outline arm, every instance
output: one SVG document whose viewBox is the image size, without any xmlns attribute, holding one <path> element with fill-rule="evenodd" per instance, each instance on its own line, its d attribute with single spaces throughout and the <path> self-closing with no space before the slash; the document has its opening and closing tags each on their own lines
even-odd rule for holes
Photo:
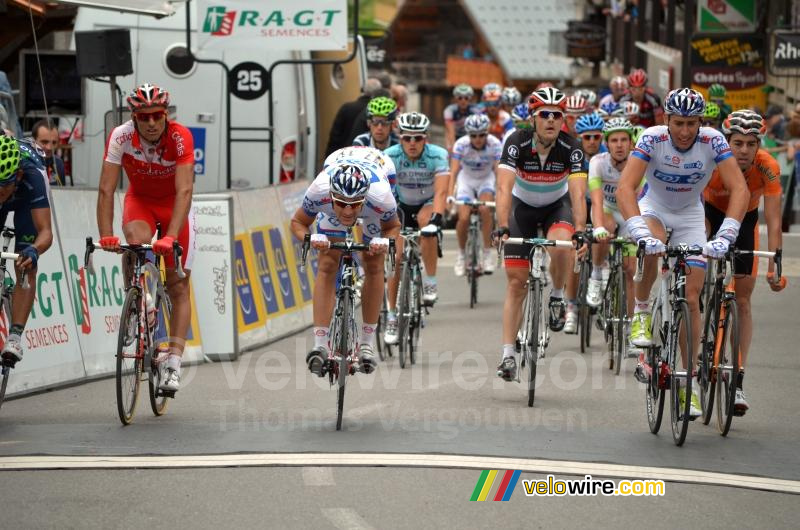
<svg viewBox="0 0 800 530">
<path fill-rule="evenodd" d="M 635 156 L 630 156 L 621 175 L 616 192 L 617 204 L 624 219 L 641 215 L 636 196 L 636 191 L 640 184 L 647 168 L 647 162 Z"/>
<path fill-rule="evenodd" d="M 191 206 L 194 173 L 193 170 L 193 164 L 183 164 L 176 167 L 175 185 L 176 195 L 170 222 L 165 234 L 161 237 L 167 236 L 177 240 L 179 233 L 187 219 Z"/>
<path fill-rule="evenodd" d="M 509 225 L 512 200 L 512 191 L 516 177 L 515 172 L 505 167 L 497 167 L 497 178 L 496 189 L 497 193 L 496 198 L 496 211 L 498 228 L 503 227 L 507 228 Z"/>
<path fill-rule="evenodd" d="M 121 166 L 104 161 L 102 167 L 98 193 L 97 210 L 96 217 L 97 215 L 98 230 L 100 237 L 113 236 L 113 230 L 114 193 L 119 181 Z"/>
<path fill-rule="evenodd" d="M 443 215 L 446 207 L 446 199 L 448 195 L 448 186 L 450 183 L 450 175 L 449 171 L 444 173 L 440 173 L 435 176 L 434 187 L 434 195 L 433 206 L 434 212 Z"/>
<path fill-rule="evenodd" d="M 455 196 L 455 188 L 456 184 L 457 176 L 460 170 L 460 160 L 451 157 L 450 166 L 450 171 L 449 180 L 447 189 L 449 195 Z"/>
<path fill-rule="evenodd" d="M 586 184 L 587 180 L 585 176 L 575 176 L 568 179 L 568 189 L 572 205 L 573 223 L 576 231 L 581 232 L 585 230 L 586 220 L 586 203 L 585 199 L 586 189 Z"/>
<path fill-rule="evenodd" d="M 40 256 L 50 248 L 52 241 L 51 209 L 48 207 L 31 209 L 31 215 L 34 226 L 37 231 L 37 235 L 31 246 L 36 249 L 36 255 Z M 32 265 L 32 261 L 31 257 L 23 257 L 17 265 L 22 270 L 29 269 Z"/>
<path fill-rule="evenodd" d="M 734 157 L 730 156 L 718 164 L 719 174 L 725 188 L 729 193 L 729 203 L 726 212 L 726 217 L 734 219 L 740 223 L 746 212 L 750 195 L 744 178 Z"/>
<path fill-rule="evenodd" d="M 773 252 L 778 248 L 782 248 L 782 224 L 781 217 L 782 213 L 781 206 L 781 195 L 774 196 L 764 196 L 764 214 L 766 219 L 768 240 L 768 250 Z M 770 259 L 768 267 L 768 272 L 774 272 L 774 262 Z"/>
<path fill-rule="evenodd" d="M 451 152 L 455 142 L 455 124 L 453 121 L 445 119 L 445 139 L 446 149 Z"/>
<path fill-rule="evenodd" d="M 604 220 L 603 204 L 604 200 L 603 192 L 601 188 L 597 188 L 590 191 L 592 205 L 591 218 L 594 222 L 595 228 L 603 226 Z"/>
<path fill-rule="evenodd" d="M 401 227 L 401 224 L 396 214 L 395 216 L 388 221 L 381 222 L 381 232 L 383 237 L 388 238 L 393 238 L 397 239 L 399 235 Z"/>
<path fill-rule="evenodd" d="M 293 216 L 290 222 L 290 229 L 295 238 L 301 241 L 303 241 L 306 234 L 310 234 L 309 228 L 315 220 L 316 216 L 310 216 L 300 206 Z"/>
</svg>

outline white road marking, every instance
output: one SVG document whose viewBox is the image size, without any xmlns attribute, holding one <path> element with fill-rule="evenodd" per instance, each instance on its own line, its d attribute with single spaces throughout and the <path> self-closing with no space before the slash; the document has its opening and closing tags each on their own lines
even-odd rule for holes
<svg viewBox="0 0 800 530">
<path fill-rule="evenodd" d="M 197 468 L 286 466 L 389 467 L 415 468 L 486 469 L 513 469 L 531 473 L 548 473 L 578 476 L 587 475 L 639 479 L 660 479 L 664 481 L 706 485 L 715 485 L 796 494 L 800 494 L 800 481 L 686 469 L 638 466 L 570 461 L 482 456 L 409 454 L 349 453 L 256 453 L 251 454 L 143 456 L 18 456 L 0 457 L 0 471 L 21 470 L 88 469 Z"/>
<path fill-rule="evenodd" d="M 323 508 L 322 513 L 335 527 L 341 530 L 369 530 L 373 529 L 354 509 L 346 508 Z"/>
<path fill-rule="evenodd" d="M 302 473 L 303 481 L 306 486 L 335 486 L 335 481 L 333 475 L 333 469 L 330 467 L 304 467 Z"/>
</svg>

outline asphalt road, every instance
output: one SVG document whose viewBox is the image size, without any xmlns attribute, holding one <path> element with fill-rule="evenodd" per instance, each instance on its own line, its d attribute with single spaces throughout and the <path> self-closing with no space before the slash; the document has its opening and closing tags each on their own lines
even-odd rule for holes
<svg viewBox="0 0 800 530">
<path fill-rule="evenodd" d="M 469 310 L 465 281 L 452 276 L 453 252 L 446 253 L 439 276 L 440 301 L 425 322 L 417 365 L 401 371 L 395 358 L 382 364 L 374 375 L 357 375 L 348 386 L 343 432 L 335 432 L 335 390 L 306 372 L 303 360 L 311 338 L 306 331 L 240 357 L 237 362 L 185 367 L 182 389 L 164 417 L 153 418 L 144 394 L 133 426 L 121 427 L 116 417 L 113 378 L 5 402 L 0 413 L 0 477 L 5 491 L 26 502 L 3 502 L 2 527 L 137 527 L 149 522 L 182 527 L 256 526 L 312 528 L 413 528 L 439 526 L 573 526 L 586 521 L 608 521 L 616 525 L 675 526 L 664 510 L 692 514 L 692 523 L 716 528 L 724 525 L 794 527 L 800 510 L 795 493 L 800 493 L 799 425 L 794 389 L 798 367 L 797 296 L 800 289 L 800 238 L 785 238 L 787 290 L 774 295 L 761 280 L 754 296 L 755 333 L 745 386 L 752 408 L 744 418 L 736 418 L 728 438 L 720 437 L 713 425 L 692 424 L 683 448 L 673 444 L 667 420 L 657 437 L 648 432 L 642 389 L 632 377 L 633 359 L 616 378 L 608 369 L 600 334 L 595 332 L 590 353 L 579 354 L 577 337 L 556 333 L 542 367 L 535 408 L 528 409 L 523 386 L 498 380 L 494 373 L 500 354 L 500 322 L 505 283 L 503 272 L 482 279 L 478 308 Z M 508 503 L 468 503 L 483 469 L 521 469 L 521 479 L 539 479 L 552 472 L 557 477 L 664 478 L 667 504 L 661 498 L 527 497 L 520 481 Z"/>
</svg>

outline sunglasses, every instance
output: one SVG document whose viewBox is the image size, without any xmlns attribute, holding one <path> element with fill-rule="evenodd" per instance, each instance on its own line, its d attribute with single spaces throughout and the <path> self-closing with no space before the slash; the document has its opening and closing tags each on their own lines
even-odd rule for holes
<svg viewBox="0 0 800 530">
<path fill-rule="evenodd" d="M 602 134 L 584 134 L 580 137 L 584 140 L 597 141 L 601 139 L 602 138 Z"/>
<path fill-rule="evenodd" d="M 500 102 L 499 100 L 495 100 L 493 101 L 484 101 L 483 104 L 484 106 L 489 107 L 498 107 L 500 106 Z"/>
<path fill-rule="evenodd" d="M 469 100 L 472 98 L 469 96 L 457 96 L 456 99 L 459 100 Z"/>
<path fill-rule="evenodd" d="M 544 110 L 536 113 L 535 115 L 545 120 L 553 119 L 554 120 L 558 120 L 563 119 L 564 113 L 559 111 L 550 111 Z"/>
<path fill-rule="evenodd" d="M 374 126 L 378 126 L 389 127 L 391 124 L 391 122 L 386 120 L 379 120 L 374 119 L 370 120 L 370 125 Z"/>
<path fill-rule="evenodd" d="M 475 134 L 469 134 L 469 137 L 472 138 L 485 138 L 487 135 L 487 133 L 477 133 Z"/>
<path fill-rule="evenodd" d="M 362 207 L 366 200 L 349 201 L 337 198 L 332 196 L 332 201 L 334 205 L 344 209 L 348 207 L 355 209 Z"/>
<path fill-rule="evenodd" d="M 153 112 L 136 112 L 133 114 L 134 118 L 138 121 L 146 122 L 151 119 L 156 122 L 159 121 L 166 116 L 166 111 L 155 111 Z"/>
<path fill-rule="evenodd" d="M 427 137 L 424 135 L 404 135 L 400 137 L 402 141 L 409 142 L 422 142 Z"/>
</svg>

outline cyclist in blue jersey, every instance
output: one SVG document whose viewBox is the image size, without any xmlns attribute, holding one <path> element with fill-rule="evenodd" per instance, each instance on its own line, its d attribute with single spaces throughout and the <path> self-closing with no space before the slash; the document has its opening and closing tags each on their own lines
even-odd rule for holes
<svg viewBox="0 0 800 530">
<path fill-rule="evenodd" d="M 411 112 L 399 115 L 398 121 L 401 143 L 384 151 L 393 161 L 397 174 L 396 194 L 398 198 L 398 209 L 403 212 L 402 219 L 404 227 L 420 227 L 423 234 L 437 234 L 442 224 L 450 176 L 447 151 L 443 148 L 426 142 L 430 121 L 423 113 Z M 438 239 L 434 237 L 423 237 L 420 244 L 425 273 L 423 280 L 423 304 L 433 305 L 438 297 L 436 279 Z M 397 343 L 397 324 L 395 306 L 400 275 L 395 275 L 389 282 L 389 309 L 385 339 L 388 344 Z M 401 239 L 396 246 L 398 267 L 402 259 L 403 246 Z"/>
<path fill-rule="evenodd" d="M 23 275 L 27 275 L 29 289 L 15 288 L 12 301 L 12 314 L 8 315 L 10 327 L 2 352 L 2 363 L 12 366 L 23 358 L 21 336 L 32 308 L 34 300 L 38 259 L 52 245 L 51 213 L 47 190 L 48 177 L 43 161 L 34 146 L 5 135 L 0 130 L 0 227 L 4 226 L 8 214 L 14 212 L 15 238 L 15 252 L 23 256 L 15 265 L 17 282 L 21 287 Z"/>
<path fill-rule="evenodd" d="M 693 344 L 698 345 L 701 330 L 699 300 L 704 279 L 705 257 L 722 258 L 736 239 L 748 204 L 749 193 L 744 178 L 725 137 L 718 131 L 700 125 L 706 105 L 703 96 L 695 90 L 683 88 L 671 91 L 664 101 L 665 125 L 650 127 L 642 133 L 620 177 L 616 194 L 618 204 L 630 236 L 640 244 L 644 244 L 646 255 L 642 280 L 635 286 L 635 305 L 630 334 L 631 344 L 640 347 L 648 347 L 652 345 L 649 299 L 651 288 L 657 276 L 657 256 L 664 253 L 667 228 L 672 230 L 670 243 L 703 246 L 703 256 L 686 260 L 694 272 L 686 275 L 686 298 L 690 309 Z M 730 201 L 723 222 L 712 240 L 707 242 L 702 194 L 716 166 L 724 186 L 730 192 Z M 694 393 L 691 397 L 690 414 L 694 419 L 702 414 L 699 398 Z M 645 191 L 637 202 L 637 190 L 644 175 L 646 182 Z M 695 358 L 687 359 L 683 352 L 684 368 L 695 366 Z M 637 380 L 645 379 L 641 363 L 636 371 Z M 682 388 L 678 393 L 683 404 L 687 398 Z"/>
<path fill-rule="evenodd" d="M 466 84 L 459 84 L 453 90 L 453 95 L 455 102 L 447 106 L 444 110 L 445 136 L 445 144 L 448 151 L 450 151 L 455 143 L 456 139 L 461 137 L 465 134 L 464 123 L 468 116 L 481 113 L 481 108 L 477 105 L 473 103 L 474 91 L 472 87 Z"/>
</svg>

